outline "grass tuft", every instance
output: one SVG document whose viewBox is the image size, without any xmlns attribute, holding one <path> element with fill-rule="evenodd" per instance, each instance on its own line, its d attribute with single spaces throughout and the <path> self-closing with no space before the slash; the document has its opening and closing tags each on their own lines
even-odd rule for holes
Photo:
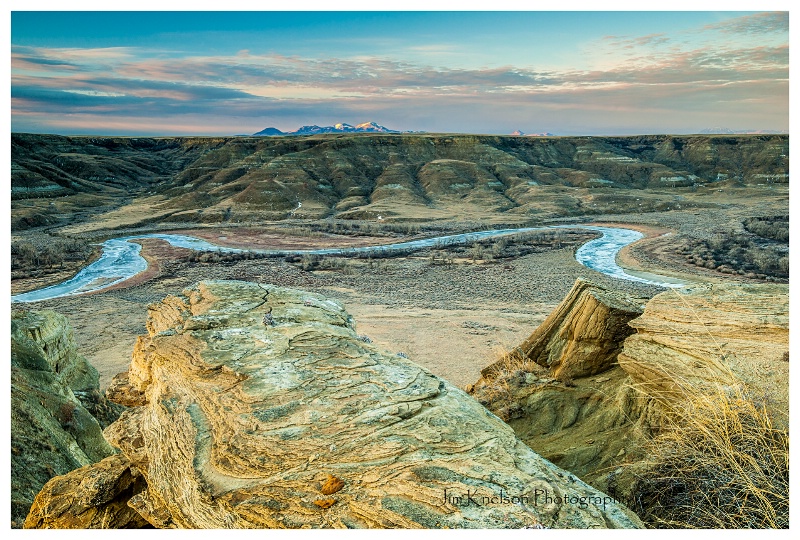
<svg viewBox="0 0 800 540">
<path fill-rule="evenodd" d="M 649 459 L 638 479 L 632 508 L 651 528 L 789 528 L 789 441 L 788 430 L 776 427 L 765 403 L 748 395 L 742 388 L 721 387 L 715 392 L 694 394 L 664 417 L 662 430 L 648 445 Z"/>
</svg>

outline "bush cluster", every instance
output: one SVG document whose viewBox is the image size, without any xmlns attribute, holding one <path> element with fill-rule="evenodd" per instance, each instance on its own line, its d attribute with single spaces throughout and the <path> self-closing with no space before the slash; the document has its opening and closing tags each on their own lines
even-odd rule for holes
<svg viewBox="0 0 800 540">
<path fill-rule="evenodd" d="M 487 239 L 478 241 L 469 246 L 452 246 L 447 249 L 453 256 L 465 257 L 475 261 L 479 260 L 488 261 L 517 258 L 531 254 L 572 246 L 580 245 L 596 235 L 590 232 L 562 230 L 564 231 L 540 231 Z"/>
<path fill-rule="evenodd" d="M 743 225 L 746 230 L 763 238 L 769 239 L 781 242 L 788 243 L 789 239 L 789 215 L 782 215 L 780 216 L 756 217 L 748 218 L 743 221 Z"/>
<path fill-rule="evenodd" d="M 398 235 L 407 236 L 419 234 L 422 230 L 419 224 L 410 223 L 373 222 L 323 221 L 284 228 L 290 233 L 300 236 L 316 236 L 326 233 L 354 236 L 394 236 Z"/>
<path fill-rule="evenodd" d="M 227 263 L 245 260 L 261 259 L 268 257 L 268 255 L 249 251 L 239 252 L 200 251 L 195 251 L 190 254 L 186 260 L 189 262 L 200 263 Z"/>
<path fill-rule="evenodd" d="M 691 240 L 676 250 L 688 263 L 725 273 L 742 275 L 748 277 L 774 280 L 781 279 L 789 279 L 789 257 L 787 247 L 773 242 L 760 242 L 745 236 L 730 234 L 718 234 L 714 238 L 706 240 Z"/>
<path fill-rule="evenodd" d="M 86 241 L 66 238 L 48 237 L 47 240 L 31 241 L 24 240 L 11 243 L 11 268 L 15 273 L 16 277 L 26 277 L 36 274 L 50 273 L 64 268 L 64 262 L 81 262 L 85 260 L 91 255 L 92 248 Z"/>
</svg>

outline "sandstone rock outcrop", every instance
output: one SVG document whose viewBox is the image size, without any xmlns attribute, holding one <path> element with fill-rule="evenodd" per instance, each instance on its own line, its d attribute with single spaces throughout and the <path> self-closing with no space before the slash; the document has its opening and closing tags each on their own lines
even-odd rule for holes
<svg viewBox="0 0 800 540">
<path fill-rule="evenodd" d="M 151 525 L 135 510 L 127 504 L 129 499 L 144 490 L 144 480 L 123 454 L 114 454 L 93 465 L 77 469 L 50 481 L 36 498 L 33 508 L 24 524 L 25 528 L 108 528 L 112 525 L 116 528 L 143 528 Z"/>
<path fill-rule="evenodd" d="M 580 476 L 585 481 L 624 500 L 636 478 L 631 465 L 644 458 L 641 444 L 655 432 L 672 407 L 679 407 L 688 394 L 745 386 L 748 393 L 763 398 L 777 424 L 788 423 L 788 287 L 784 285 L 710 284 L 661 293 L 648 301 L 642 314 L 628 323 L 634 332 L 617 345 L 615 359 L 602 354 L 611 347 L 598 347 L 598 366 L 612 366 L 602 372 L 584 368 L 572 380 L 557 376 L 559 366 L 592 366 L 587 351 L 564 336 L 579 336 L 592 318 L 575 306 L 590 305 L 594 299 L 614 298 L 613 303 L 636 304 L 636 299 L 623 300 L 607 292 L 599 294 L 579 281 L 561 304 L 517 351 L 517 357 L 511 355 L 485 369 L 483 377 L 468 389 L 485 406 L 506 420 L 521 439 L 544 457 Z M 556 351 L 557 361 L 550 361 L 551 351 Z M 521 355 L 521 351 L 532 351 L 530 358 Z M 574 356 L 559 352 L 575 350 Z"/>
<path fill-rule="evenodd" d="M 19 311 L 12 319 L 12 332 L 16 332 L 16 341 L 22 340 L 24 335 L 31 340 L 31 345 L 47 363 L 50 371 L 54 374 L 56 382 L 75 391 L 84 391 L 98 388 L 98 372 L 87 360 L 78 354 L 74 340 L 72 330 L 64 317 L 52 311 Z"/>
<path fill-rule="evenodd" d="M 248 282 L 207 281 L 150 307 L 147 335 L 138 340 L 129 372 L 115 380 L 114 393 L 128 404 L 142 404 L 126 411 L 104 434 L 129 461 L 132 475 L 140 474 L 147 486 L 130 497 L 127 504 L 155 527 L 229 528 L 372 527 L 430 528 L 543 527 L 639 527 L 639 519 L 623 506 L 537 455 L 514 435 L 512 429 L 458 389 L 402 357 L 386 354 L 359 339 L 352 319 L 339 304 L 320 295 Z M 32 525 L 69 524 L 71 511 L 60 499 L 85 497 L 83 488 L 62 493 L 47 484 L 28 519 Z M 98 464 L 73 473 L 79 486 L 102 465 Z M 262 322 L 264 313 L 271 308 L 272 324 Z M 94 526 L 94 521 L 81 521 L 79 526 Z"/>
<path fill-rule="evenodd" d="M 663 396 L 665 401 L 678 399 L 686 391 L 743 383 L 759 394 L 767 397 L 775 411 L 782 411 L 775 419 L 788 421 L 788 390 L 789 298 L 787 285 L 731 284 L 709 284 L 661 293 L 648 302 L 643 315 L 630 323 L 637 332 L 626 340 L 619 358 L 620 365 L 631 377 L 633 384 L 652 396 Z"/>
<path fill-rule="evenodd" d="M 630 389 L 628 376 L 616 363 L 626 337 L 634 331 L 627 323 L 642 313 L 642 300 L 611 291 L 579 278 L 564 299 L 522 344 L 483 370 L 481 379 L 468 388 L 475 398 L 510 424 L 520 438 L 541 455 L 596 486 L 605 486 L 609 468 L 627 458 L 635 451 L 641 427 L 636 421 L 647 404 Z"/>
<path fill-rule="evenodd" d="M 627 323 L 642 312 L 641 304 L 633 299 L 610 291 L 579 278 L 563 301 L 527 339 L 511 353 L 519 362 L 530 360 L 550 369 L 552 376 L 565 380 L 597 374 L 610 368 L 615 361 L 625 339 L 633 330 Z M 489 376 L 493 372 L 503 368 L 509 359 L 503 359 L 482 370 L 482 375 Z"/>
<path fill-rule="evenodd" d="M 108 420 L 116 411 L 100 396 L 97 371 L 76 351 L 71 329 L 64 317 L 54 312 L 14 311 L 11 320 L 11 478 L 12 526 L 19 527 L 27 514 L 34 497 L 50 478 L 103 459 L 115 452 L 103 437 L 101 426 L 88 409 L 103 411 Z"/>
</svg>

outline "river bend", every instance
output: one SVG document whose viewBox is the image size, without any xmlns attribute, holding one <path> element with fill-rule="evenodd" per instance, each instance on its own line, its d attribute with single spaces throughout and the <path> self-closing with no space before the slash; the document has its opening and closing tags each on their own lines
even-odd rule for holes
<svg viewBox="0 0 800 540">
<path fill-rule="evenodd" d="M 357 255 L 370 253 L 388 255 L 395 251 L 399 252 L 440 246 L 463 245 L 483 239 L 536 231 L 564 228 L 591 230 L 603 233 L 602 237 L 586 243 L 576 251 L 576 260 L 584 266 L 615 278 L 665 287 L 682 287 L 669 278 L 656 276 L 648 279 L 630 274 L 617 264 L 616 255 L 624 247 L 642 238 L 642 233 L 629 229 L 588 225 L 564 225 L 556 226 L 513 229 L 502 229 L 465 233 L 377 246 L 299 250 L 249 250 L 219 246 L 200 239 L 185 235 L 154 233 L 109 239 L 102 243 L 103 249 L 101 256 L 70 279 L 58 284 L 10 297 L 13 302 L 33 302 L 99 291 L 132 278 L 147 269 L 147 263 L 140 253 L 142 246 L 129 240 L 151 238 L 162 239 L 174 246 L 199 251 L 212 251 L 233 253 L 250 251 L 256 253 L 278 256 L 311 254 L 324 255 Z"/>
</svg>

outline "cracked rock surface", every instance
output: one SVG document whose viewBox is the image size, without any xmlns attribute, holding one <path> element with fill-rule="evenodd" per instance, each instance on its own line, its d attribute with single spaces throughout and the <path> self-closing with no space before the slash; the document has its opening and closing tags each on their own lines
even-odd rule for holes
<svg viewBox="0 0 800 540">
<path fill-rule="evenodd" d="M 147 486 L 129 499 L 128 504 L 155 527 L 207 528 L 396 527 L 457 528 L 542 527 L 555 528 L 642 527 L 637 517 L 623 506 L 537 455 L 517 438 L 511 428 L 462 391 L 406 359 L 382 351 L 358 338 L 353 320 L 339 303 L 313 293 L 241 281 L 206 281 L 149 307 L 148 334 L 138 339 L 129 371 L 117 377 L 109 393 L 116 401 L 133 407 L 105 431 L 105 436 L 129 460 L 131 469 L 143 477 Z M 271 307 L 273 325 L 265 325 L 262 318 Z"/>
</svg>

